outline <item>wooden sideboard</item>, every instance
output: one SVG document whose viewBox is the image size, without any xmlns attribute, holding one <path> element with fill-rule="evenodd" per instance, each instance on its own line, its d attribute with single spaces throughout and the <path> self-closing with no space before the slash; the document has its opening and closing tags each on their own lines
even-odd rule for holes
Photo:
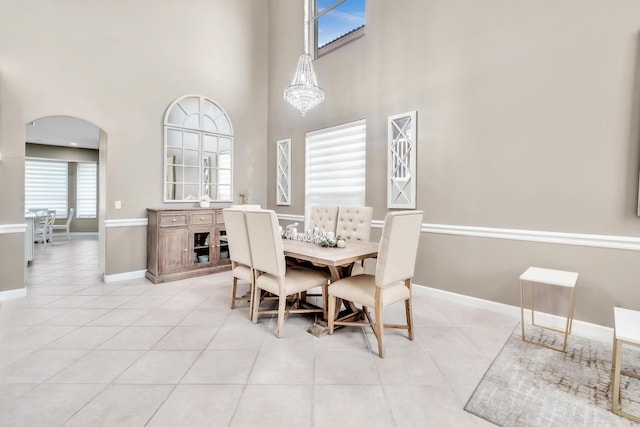
<svg viewBox="0 0 640 427">
<path fill-rule="evenodd" d="M 224 220 L 221 209 L 197 208 L 190 209 L 147 209 L 148 219 L 147 242 L 147 268 L 146 277 L 155 284 L 209 274 L 230 269 L 229 249 L 225 236 Z"/>
</svg>

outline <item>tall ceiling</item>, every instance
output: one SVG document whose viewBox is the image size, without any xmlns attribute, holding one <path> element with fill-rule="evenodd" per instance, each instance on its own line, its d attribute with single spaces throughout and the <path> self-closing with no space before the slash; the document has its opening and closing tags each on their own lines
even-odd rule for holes
<svg viewBox="0 0 640 427">
<path fill-rule="evenodd" d="M 26 142 L 35 144 L 52 145 L 80 148 L 98 149 L 99 135 L 100 129 L 91 123 L 78 118 L 66 116 L 47 116 L 30 122 L 25 125 Z"/>
</svg>

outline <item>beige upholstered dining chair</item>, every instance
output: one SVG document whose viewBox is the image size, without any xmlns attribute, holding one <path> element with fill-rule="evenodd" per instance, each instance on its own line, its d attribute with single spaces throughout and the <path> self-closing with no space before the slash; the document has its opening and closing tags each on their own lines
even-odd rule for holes
<svg viewBox="0 0 640 427">
<path fill-rule="evenodd" d="M 326 292 L 329 276 L 326 272 L 298 267 L 286 267 L 282 240 L 278 227 L 278 222 L 275 212 L 271 210 L 264 210 L 260 211 L 246 211 L 245 215 L 255 279 L 255 291 L 252 316 L 252 321 L 256 323 L 260 314 L 278 314 L 276 337 L 281 337 L 285 314 L 296 313 L 323 313 L 323 308 L 300 308 L 297 298 L 288 310 L 286 304 L 288 296 L 299 294 L 311 288 L 322 287 L 322 292 Z M 260 303 L 262 290 L 278 296 L 278 310 L 266 310 L 260 311 Z"/>
<path fill-rule="evenodd" d="M 370 241 L 372 214 L 373 216 L 373 207 L 355 206 L 340 206 L 338 216 L 336 231 L 335 235 L 347 240 Z"/>
<path fill-rule="evenodd" d="M 330 315 L 328 325 L 329 334 L 333 334 L 335 325 L 356 326 L 371 326 L 377 339 L 379 355 L 382 359 L 385 353 L 384 340 L 384 327 L 393 328 L 407 329 L 409 339 L 413 341 L 413 324 L 411 312 L 411 285 L 413 277 L 423 215 L 423 211 L 399 211 L 387 213 L 379 246 L 375 275 L 364 274 L 346 277 L 331 284 L 328 291 L 329 296 L 328 313 L 335 313 L 336 298 L 354 302 L 362 305 L 363 315 L 367 318 L 367 322 L 342 322 L 336 321 Z M 383 324 L 383 308 L 400 301 L 405 301 L 406 325 L 399 325 Z M 375 320 L 370 317 L 367 307 L 373 307 L 375 314 Z"/>
<path fill-rule="evenodd" d="M 227 208 L 222 210 L 225 224 L 226 234 L 232 267 L 232 278 L 231 309 L 235 309 L 237 301 L 245 301 L 250 303 L 250 317 L 254 290 L 254 278 L 250 248 L 245 218 L 244 213 L 245 209 L 231 209 Z M 237 291 L 238 280 L 248 281 L 250 286 L 248 295 L 238 296 Z"/>
<path fill-rule="evenodd" d="M 370 241 L 371 227 L 373 212 L 373 207 L 355 206 L 340 206 L 339 211 L 336 229 L 336 236 L 346 240 L 366 241 Z M 352 264 L 350 275 L 355 275 L 364 273 L 364 261 Z"/>
<path fill-rule="evenodd" d="M 331 232 L 335 233 L 337 224 L 339 207 L 337 206 L 313 206 L 311 209 L 310 215 L 305 222 L 305 230 L 312 230 L 317 227 L 320 233 L 325 232 Z"/>
</svg>

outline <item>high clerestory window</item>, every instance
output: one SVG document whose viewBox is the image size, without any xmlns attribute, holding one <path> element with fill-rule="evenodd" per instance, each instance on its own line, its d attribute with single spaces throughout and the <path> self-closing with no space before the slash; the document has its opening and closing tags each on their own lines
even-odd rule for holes
<svg viewBox="0 0 640 427">
<path fill-rule="evenodd" d="M 315 57 L 321 56 L 349 42 L 361 37 L 365 34 L 365 0 L 307 0 L 311 3 L 309 9 L 313 15 L 309 21 L 311 26 L 311 51 L 315 53 Z"/>
</svg>

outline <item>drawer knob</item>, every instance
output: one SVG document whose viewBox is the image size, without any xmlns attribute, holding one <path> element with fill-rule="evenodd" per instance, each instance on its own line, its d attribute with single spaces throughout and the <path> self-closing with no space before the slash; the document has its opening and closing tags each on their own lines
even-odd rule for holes
<svg viewBox="0 0 640 427">
<path fill-rule="evenodd" d="M 201 217 L 201 221 L 204 221 L 206 219 L 203 217 Z"/>
<path fill-rule="evenodd" d="M 188 249 L 186 248 L 182 250 L 185 252 L 187 252 Z"/>
<path fill-rule="evenodd" d="M 177 221 L 175 217 L 174 219 L 173 217 L 172 222 L 176 222 Z"/>
</svg>

